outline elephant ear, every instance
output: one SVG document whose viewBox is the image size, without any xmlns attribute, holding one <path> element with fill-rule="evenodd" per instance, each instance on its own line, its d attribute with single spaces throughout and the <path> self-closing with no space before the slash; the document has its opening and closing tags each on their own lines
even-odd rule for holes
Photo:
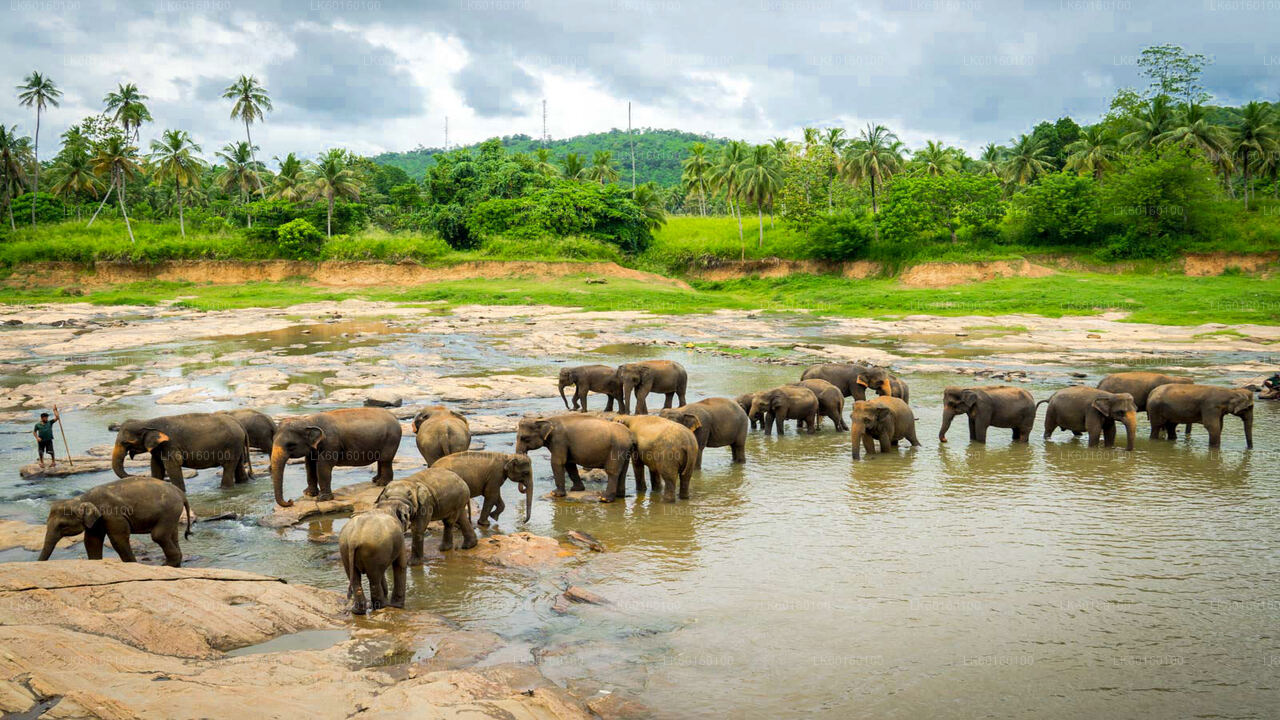
<svg viewBox="0 0 1280 720">
<path fill-rule="evenodd" d="M 697 414 L 687 413 L 681 413 L 679 420 L 682 424 L 692 431 L 696 431 L 703 426 Z"/>
<path fill-rule="evenodd" d="M 1252 393 L 1248 390 L 1240 390 L 1228 401 L 1228 411 L 1233 414 L 1238 414 L 1253 406 L 1254 402 Z"/>
<path fill-rule="evenodd" d="M 89 528 L 96 524 L 101 517 L 101 512 L 97 506 L 88 502 L 81 502 L 77 507 L 76 511 L 79 518 L 83 523 L 85 528 Z"/>
<path fill-rule="evenodd" d="M 393 514 L 400 523 L 403 528 L 408 528 L 412 522 L 414 509 L 406 502 L 397 502 L 394 507 Z"/>
<path fill-rule="evenodd" d="M 1101 396 L 1094 399 L 1091 404 L 1091 407 L 1105 417 L 1111 417 L 1112 413 L 1112 406 L 1113 398 L 1105 396 Z"/>
<path fill-rule="evenodd" d="M 308 445 L 314 449 L 318 448 L 318 445 L 325 439 L 325 433 L 323 429 L 318 426 L 306 426 L 303 430 Z"/>
<path fill-rule="evenodd" d="M 967 389 L 961 391 L 957 405 L 967 410 L 969 410 L 976 406 L 979 401 L 980 397 L 977 391 L 971 389 Z"/>
<path fill-rule="evenodd" d="M 534 429 L 536 433 L 543 441 L 545 443 L 549 442 L 551 436 L 554 431 L 554 424 L 549 420 L 542 419 L 544 420 L 537 420 L 534 424 Z"/>
<path fill-rule="evenodd" d="M 170 439 L 167 434 L 159 430 L 152 428 L 145 428 L 143 438 L 143 445 L 148 452 L 153 452 L 156 447 L 164 443 L 168 443 Z"/>
<path fill-rule="evenodd" d="M 887 421 L 893 417 L 893 413 L 892 409 L 885 405 L 879 404 L 872 405 L 872 412 L 875 419 L 880 422 L 884 422 Z"/>
<path fill-rule="evenodd" d="M 861 386 L 865 388 L 869 388 L 870 386 L 867 380 L 865 373 L 860 372 L 857 376 L 855 381 L 857 385 Z"/>
</svg>

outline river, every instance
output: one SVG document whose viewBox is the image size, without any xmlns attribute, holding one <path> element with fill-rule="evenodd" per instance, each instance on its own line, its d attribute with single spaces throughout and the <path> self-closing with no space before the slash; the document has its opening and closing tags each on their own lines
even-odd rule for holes
<svg viewBox="0 0 1280 720">
<path fill-rule="evenodd" d="M 509 642 L 490 662 L 536 660 L 545 674 L 583 697 L 612 692 L 650 707 L 656 716 L 1006 717 L 1151 716 L 1268 717 L 1280 703 L 1280 475 L 1275 462 L 1280 415 L 1272 404 L 1258 401 L 1255 450 L 1246 451 L 1238 419 L 1228 417 L 1221 450 L 1208 450 L 1203 427 L 1177 442 L 1150 441 L 1141 416 L 1136 451 L 1089 447 L 1063 430 L 1046 443 L 1039 418 L 1030 445 L 1013 445 L 1007 431 L 992 431 L 987 446 L 969 444 L 963 421 L 953 425 L 948 445 L 937 443 L 942 387 L 975 381 L 940 364 L 937 370 L 907 373 L 922 447 L 851 461 L 849 437 L 826 424 L 817 435 L 750 436 L 746 465 L 731 465 L 728 449 L 709 449 L 689 500 L 670 504 L 639 495 L 609 505 L 552 501 L 546 450 L 533 453 L 538 495 L 531 522 L 523 526 L 514 487 L 498 529 L 562 537 L 571 529 L 591 533 L 608 552 L 579 554 L 551 573 L 533 573 L 470 563 L 455 553 L 411 572 L 408 607 L 442 613 L 466 627 L 495 631 Z M 3 366 L 2 388 L 33 382 L 55 362 L 56 376 L 123 367 L 173 380 L 64 414 L 69 441 L 76 451 L 113 440 L 107 424 L 131 416 L 231 407 L 227 372 L 248 367 L 284 367 L 291 382 L 321 384 L 332 372 L 296 369 L 271 358 L 349 353 L 373 361 L 429 354 L 441 376 L 479 376 L 493 371 L 552 377 L 563 361 L 617 363 L 644 356 L 676 359 L 690 371 L 690 399 L 735 395 L 799 378 L 800 367 L 646 342 L 683 338 L 655 322 L 618 329 L 633 340 L 559 354 L 515 349 L 518 331 L 425 333 L 392 321 L 344 320 L 58 357 L 12 360 Z M 188 565 L 238 568 L 344 591 L 332 536 L 344 520 L 326 518 L 286 530 L 262 528 L 252 518 L 271 510 L 270 484 L 259 455 L 259 479 L 224 491 L 214 470 L 186 482 L 198 515 L 239 512 L 241 520 L 201 524 L 183 546 Z M 49 502 L 111 479 L 110 472 L 26 481 L 15 470 L 32 456 L 29 425 L 14 421 L 0 438 L 8 471 L 0 479 L 0 516 L 42 523 Z M 947 349 L 950 338 L 845 336 L 810 318 L 779 317 L 770 332 L 829 343 L 890 348 L 933 346 L 923 354 L 981 367 L 989 354 L 980 344 Z M 1127 361 L 1042 365 L 998 362 L 1030 371 L 1027 389 L 1042 399 L 1083 371 L 1090 384 Z M 1186 352 L 1169 361 L 1209 382 L 1229 382 L 1215 367 L 1247 360 L 1235 354 Z M 610 602 L 557 615 L 551 603 L 567 583 L 587 587 Z M 471 402 L 489 415 L 560 409 L 558 397 Z M 179 406 L 154 404 L 164 392 L 194 386 L 208 389 L 207 398 Z M 337 470 L 335 486 L 367 480 L 369 469 Z M 480 436 L 488 449 L 510 451 L 512 433 Z M 288 496 L 302 489 L 301 468 L 289 468 Z M 31 560 L 35 554 L 19 549 L 0 552 L 0 560 Z M 412 437 L 404 438 L 401 455 L 417 457 Z M 266 405 L 268 412 L 300 412 L 298 407 Z M 57 557 L 83 554 L 78 544 Z"/>
</svg>

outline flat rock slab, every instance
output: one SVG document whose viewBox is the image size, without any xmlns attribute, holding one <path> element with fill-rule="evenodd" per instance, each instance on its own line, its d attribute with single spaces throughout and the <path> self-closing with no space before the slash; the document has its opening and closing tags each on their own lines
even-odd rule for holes
<svg viewBox="0 0 1280 720">
<path fill-rule="evenodd" d="M 291 507 L 274 506 L 273 512 L 260 518 L 258 522 L 261 526 L 277 528 L 293 526 L 313 517 L 331 514 L 352 514 L 365 511 L 371 507 L 383 488 L 370 482 L 365 482 L 334 489 L 334 500 L 320 501 L 303 496 L 295 498 Z"/>
<path fill-rule="evenodd" d="M 560 545 L 555 539 L 526 532 L 481 537 L 476 547 L 468 550 L 454 552 L 486 564 L 510 568 L 529 569 L 540 569 L 554 565 L 576 554 L 576 549 Z"/>
<path fill-rule="evenodd" d="M 0 550 L 6 550 L 14 548 L 21 548 L 32 551 L 38 551 L 42 550 L 45 526 L 10 520 L 0 520 Z M 83 534 L 64 538 L 58 543 L 57 548 L 66 548 L 82 541 Z"/>
<path fill-rule="evenodd" d="M 111 470 L 111 461 L 109 457 L 87 456 L 72 456 L 70 464 L 65 458 L 59 459 L 56 465 L 41 467 L 37 462 L 21 466 L 19 473 L 22 478 L 55 477 L 63 477 Z M 150 460 L 125 460 L 125 469 L 133 474 L 147 475 L 150 471 Z M 198 472 L 192 469 L 183 469 L 184 478 L 194 478 Z"/>
</svg>

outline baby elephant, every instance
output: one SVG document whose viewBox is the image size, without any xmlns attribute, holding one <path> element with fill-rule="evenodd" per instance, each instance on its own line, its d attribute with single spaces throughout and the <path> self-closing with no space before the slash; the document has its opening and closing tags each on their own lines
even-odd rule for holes
<svg viewBox="0 0 1280 720">
<path fill-rule="evenodd" d="M 1117 421 L 1123 423 L 1126 430 L 1127 450 L 1132 451 L 1134 447 L 1137 405 L 1133 396 L 1128 393 L 1113 393 L 1085 386 L 1074 386 L 1055 392 L 1050 398 L 1039 403 L 1048 403 L 1045 421 L 1044 439 L 1048 440 L 1057 428 L 1069 430 L 1076 434 L 1088 432 L 1088 447 L 1097 447 L 1101 435 L 1106 447 L 1114 446 Z"/>
<path fill-rule="evenodd" d="M 407 563 L 403 533 L 412 521 L 412 510 L 407 504 L 393 503 L 384 506 L 380 504 L 369 511 L 354 517 L 343 527 L 339 537 L 339 554 L 349 583 L 348 596 L 352 601 L 352 612 L 356 615 L 364 615 L 368 608 L 362 585 L 361 576 L 367 576 L 373 611 L 389 605 L 402 608 L 405 600 Z M 390 600 L 387 599 L 386 570 L 392 568 L 394 578 Z"/>
<path fill-rule="evenodd" d="M 468 422 L 465 417 L 441 405 L 424 407 L 413 419 L 412 428 L 416 436 L 416 446 L 429 467 L 433 466 L 441 457 L 465 451 L 470 447 L 471 435 Z"/>
<path fill-rule="evenodd" d="M 388 484 L 378 497 L 376 505 L 391 508 L 399 517 L 406 511 L 395 507 L 400 505 L 407 509 L 412 531 L 412 547 L 411 564 L 423 563 L 423 542 L 428 523 L 439 520 L 443 523 L 442 541 L 439 548 L 442 552 L 454 549 L 453 532 L 457 528 L 463 535 L 463 550 L 477 545 L 477 538 L 469 518 L 470 490 L 465 481 L 454 472 L 442 469 L 428 468 L 402 480 L 395 480 Z"/>
<path fill-rule="evenodd" d="M 871 400 L 857 401 L 853 404 L 850 423 L 853 459 L 860 459 L 860 446 L 865 446 L 866 451 L 871 454 L 876 453 L 875 440 L 880 442 L 879 452 L 888 453 L 904 438 L 913 446 L 921 445 L 916 437 L 914 416 L 907 403 L 897 397 L 881 396 Z"/>
<path fill-rule="evenodd" d="M 495 522 L 505 507 L 500 493 L 504 480 L 514 481 L 525 498 L 525 523 L 530 519 L 533 497 L 533 478 L 530 458 L 526 455 L 484 451 L 465 451 L 445 456 L 436 462 L 433 467 L 454 472 L 467 483 L 470 496 L 484 496 L 478 525 L 488 527 L 491 517 Z"/>
<path fill-rule="evenodd" d="M 679 482 L 679 498 L 688 499 L 691 475 L 696 466 L 699 452 L 697 440 L 694 431 L 698 429 L 700 421 L 695 417 L 687 418 L 687 425 L 657 416 L 635 415 L 618 417 L 615 421 L 624 425 L 630 430 L 635 440 L 635 451 L 632 455 L 633 470 L 636 477 L 637 494 L 646 491 L 643 470 L 648 467 L 655 492 L 662 490 L 664 502 L 674 502 L 676 498 L 676 483 Z"/>
<path fill-rule="evenodd" d="M 164 552 L 166 565 L 180 567 L 182 558 L 178 537 L 184 508 L 188 516 L 185 537 L 189 537 L 192 519 L 185 493 L 169 482 L 149 477 L 130 476 L 95 487 L 75 498 L 52 503 L 47 521 L 44 544 L 38 560 L 47 561 L 61 538 L 85 533 L 84 543 L 88 559 L 102 560 L 104 537 L 108 539 L 122 562 L 136 562 L 130 543 L 130 535 L 148 533 Z"/>
</svg>

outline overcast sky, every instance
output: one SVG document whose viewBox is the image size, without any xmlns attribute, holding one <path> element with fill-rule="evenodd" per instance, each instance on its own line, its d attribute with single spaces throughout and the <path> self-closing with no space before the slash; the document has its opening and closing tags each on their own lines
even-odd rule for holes
<svg viewBox="0 0 1280 720">
<path fill-rule="evenodd" d="M 8 0 L 0 10 L 0 81 L 12 88 L 33 68 L 49 74 L 65 92 L 62 106 L 47 113 L 41 135 L 49 139 L 86 115 L 102 111 L 102 96 L 121 82 L 135 82 L 147 96 L 156 123 L 143 128 L 144 142 L 164 128 L 188 129 L 209 153 L 242 135 L 220 93 L 239 73 L 256 74 L 269 90 L 276 108 L 253 135 L 264 157 L 294 151 L 309 157 L 333 145 L 367 153 L 442 145 L 446 115 L 452 145 L 511 133 L 541 134 L 541 100 L 547 100 L 549 132 L 554 139 L 626 126 L 629 99 L 635 124 L 759 140 L 780 135 L 798 137 L 803 126 L 887 124 L 913 148 L 933 138 L 974 150 L 989 141 L 1005 142 L 1042 120 L 1068 114 L 1083 122 L 1097 119 L 1118 87 L 1143 85 L 1134 62 L 1143 46 L 1170 42 L 1213 58 L 1203 80 L 1216 102 L 1233 104 L 1252 99 L 1280 100 L 1280 0 L 1061 0 L 1009 2 L 990 0 L 906 0 L 881 4 L 799 0 L 757 0 L 740 4 L 683 0 L 460 0 L 420 3 L 385 0 L 320 0 L 243 2 L 239 0 L 162 0 L 94 3 L 87 0 Z M 30 134 L 35 120 L 11 91 L 0 120 Z"/>
</svg>

